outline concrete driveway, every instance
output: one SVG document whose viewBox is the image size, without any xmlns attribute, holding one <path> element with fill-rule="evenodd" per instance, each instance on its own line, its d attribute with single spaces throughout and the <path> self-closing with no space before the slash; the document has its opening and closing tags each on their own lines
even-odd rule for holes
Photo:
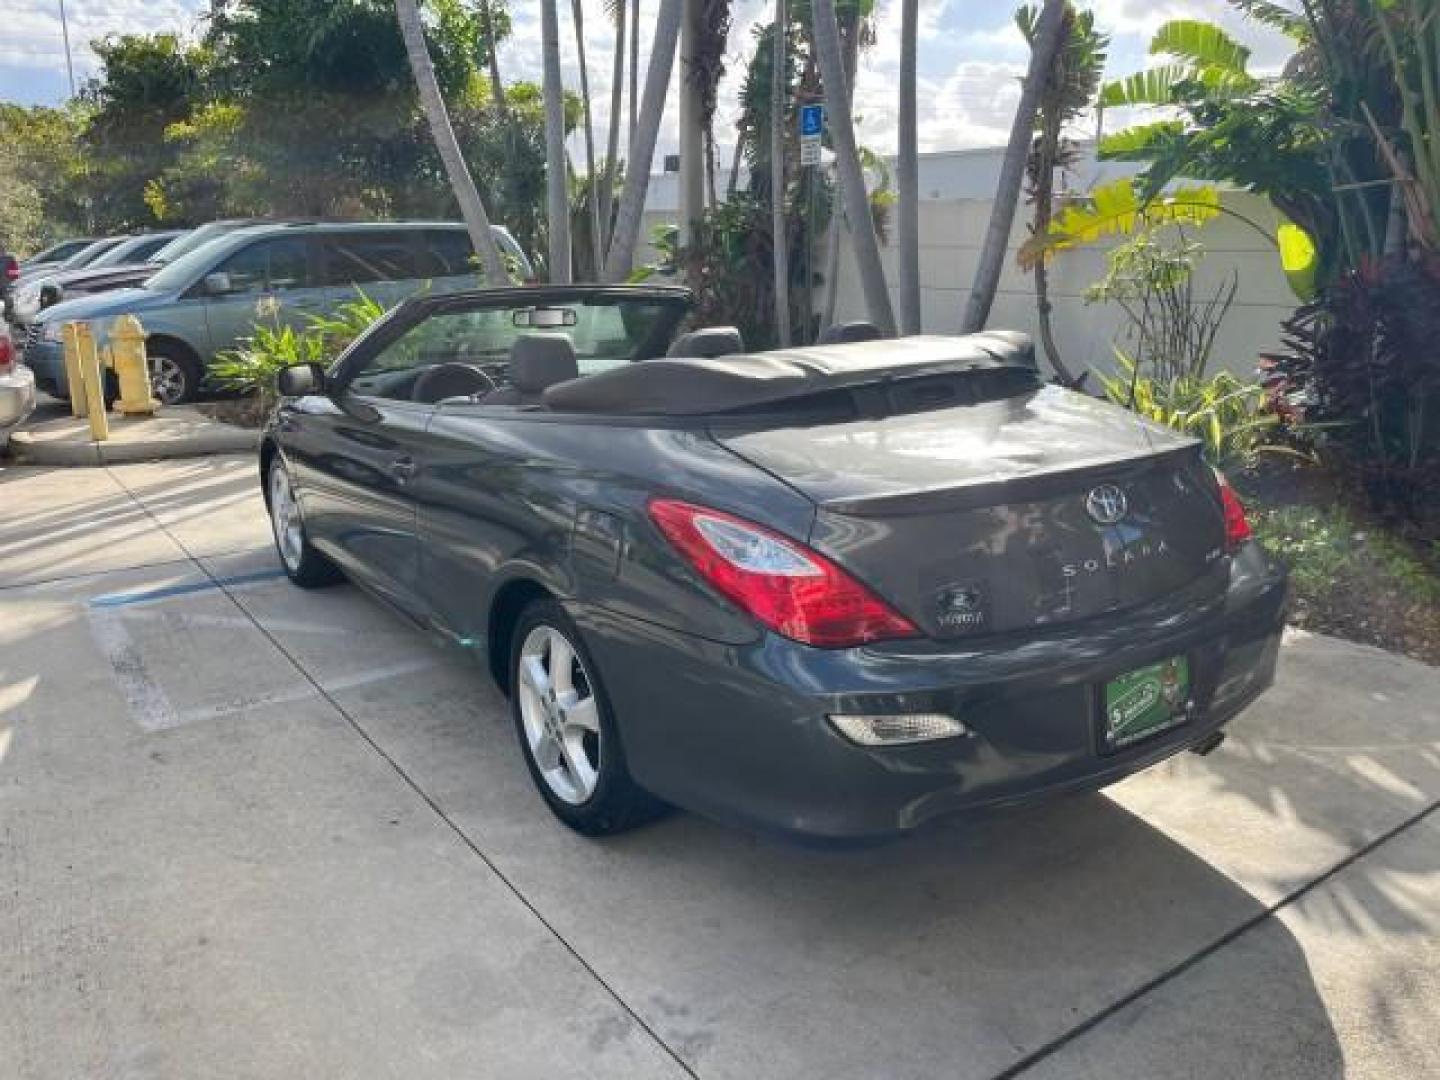
<svg viewBox="0 0 1440 1080">
<path fill-rule="evenodd" d="M 615 841 L 587 842 L 554 823 L 529 785 L 501 697 L 471 658 L 445 651 L 351 587 L 304 594 L 278 576 L 250 459 L 216 459 L 100 469 L 0 471 L 0 1075 L 11 1079 L 140 1078 L 775 1077 L 1398 1077 L 1440 1077 L 1440 670 L 1319 636 L 1289 639 L 1277 688 L 1233 726 L 1231 741 L 1207 759 L 1185 756 L 1098 795 L 936 827 L 889 846 L 837 852 L 787 846 L 681 815 Z"/>
</svg>

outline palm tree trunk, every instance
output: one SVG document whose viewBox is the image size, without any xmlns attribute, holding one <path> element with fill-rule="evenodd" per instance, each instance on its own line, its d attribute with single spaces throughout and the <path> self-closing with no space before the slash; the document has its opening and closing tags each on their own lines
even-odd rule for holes
<svg viewBox="0 0 1440 1080">
<path fill-rule="evenodd" d="M 887 337 L 895 334 L 895 320 L 886 282 L 853 127 L 838 24 L 836 19 L 834 0 L 813 0 L 812 9 L 814 41 L 826 100 L 843 204 L 850 223 L 867 310 L 871 319 Z"/>
<path fill-rule="evenodd" d="M 572 10 L 577 46 L 581 91 L 587 173 L 586 187 L 591 223 L 591 256 L 590 279 L 598 281 L 601 258 L 601 220 L 599 190 L 594 149 L 594 140 L 585 43 L 582 0 L 572 0 Z"/>
<path fill-rule="evenodd" d="M 480 0 L 480 12 L 482 31 L 487 41 L 489 79 L 492 101 L 502 119 L 508 118 L 508 108 L 498 62 L 498 42 L 494 33 L 491 9 L 492 0 Z"/>
<path fill-rule="evenodd" d="M 418 95 L 447 175 L 468 230 L 474 250 L 480 256 L 486 280 L 493 285 L 507 285 L 511 281 L 492 233 L 488 214 L 464 159 L 441 94 L 426 42 L 417 0 L 396 0 L 396 11 L 409 62 L 417 84 Z"/>
<path fill-rule="evenodd" d="M 569 228 L 568 170 L 565 147 L 564 98 L 560 71 L 558 18 L 555 0 L 541 0 L 543 86 L 546 138 L 546 164 L 548 267 L 550 283 L 566 284 L 572 280 L 571 251 Z"/>
<path fill-rule="evenodd" d="M 825 288 L 821 327 L 827 327 L 834 324 L 838 297 L 839 266 L 843 233 L 843 214 L 834 211 L 831 218 L 831 226 L 828 231 L 824 277 Z M 847 96 L 852 110 L 853 106 L 855 80 L 858 64 L 861 18 L 858 4 L 852 6 L 853 18 L 844 42 L 845 46 Z"/>
<path fill-rule="evenodd" d="M 770 143 L 772 226 L 775 319 L 778 345 L 783 348 L 792 344 L 789 296 L 788 231 L 785 207 L 785 178 L 787 61 L 788 17 L 786 0 L 776 0 L 774 26 L 772 37 L 773 49 L 770 103 Z"/>
<path fill-rule="evenodd" d="M 630 52 L 629 95 L 629 128 L 627 139 L 627 157 L 633 157 L 633 151 L 628 149 L 632 146 L 636 137 L 640 97 L 638 77 L 639 61 L 640 0 L 631 0 L 631 26 L 629 48 Z"/>
<path fill-rule="evenodd" d="M 1002 165 L 989 223 L 977 265 L 976 274 L 963 322 L 965 332 L 977 332 L 985 327 L 997 290 L 1017 206 L 1034 128 L 1036 112 L 1046 73 L 1053 63 L 1063 40 L 1065 0 L 1045 0 L 1038 20 L 1030 61 Z"/>
<path fill-rule="evenodd" d="M 605 264 L 604 281 L 622 282 L 631 272 L 640 229 L 656 141 L 673 68 L 683 11 L 683 0 L 661 0 L 638 123 L 632 143 L 612 241 Z"/>
<path fill-rule="evenodd" d="M 614 183 L 618 170 L 619 139 L 624 105 L 627 4 L 623 0 L 615 5 L 615 19 L 616 29 L 612 71 L 611 105 L 608 126 L 607 151 L 600 193 L 602 232 L 595 245 L 597 271 L 609 244 L 609 235 L 613 211 Z"/>
<path fill-rule="evenodd" d="M 703 215 L 704 201 L 704 129 L 702 113 L 702 75 L 698 68 L 697 56 L 700 45 L 703 0 L 684 0 L 680 42 L 679 111 L 679 171 L 677 179 L 680 233 L 681 246 L 689 246 L 693 239 L 695 227 Z"/>
<path fill-rule="evenodd" d="M 746 141 L 746 133 L 742 130 L 738 135 L 730 170 L 726 191 L 727 199 L 735 194 L 738 184 L 739 172 L 745 151 Z"/>
<path fill-rule="evenodd" d="M 901 0 L 901 45 L 899 82 L 897 179 L 898 193 L 897 231 L 899 264 L 900 328 L 902 335 L 920 334 L 922 320 L 919 257 L 918 161 L 916 101 L 918 0 Z"/>
<path fill-rule="evenodd" d="M 1035 207 L 1033 235 L 1043 236 L 1048 233 L 1053 212 L 1054 172 L 1060 144 L 1063 118 L 1057 115 L 1043 115 L 1036 163 L 1034 193 Z M 1064 364 L 1054 335 L 1053 322 L 1053 306 L 1050 300 L 1047 261 L 1042 258 L 1036 262 L 1033 274 L 1037 306 L 1038 327 L 1043 350 L 1059 381 L 1064 385 L 1078 389 L 1084 378 L 1076 379 Z"/>
</svg>

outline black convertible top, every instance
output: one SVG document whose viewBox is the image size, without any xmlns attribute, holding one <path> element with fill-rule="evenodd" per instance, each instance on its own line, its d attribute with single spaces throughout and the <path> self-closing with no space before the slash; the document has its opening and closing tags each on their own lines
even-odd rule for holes
<svg viewBox="0 0 1440 1080">
<path fill-rule="evenodd" d="M 543 395 L 544 406 L 555 411 L 616 415 L 685 416 L 723 413 L 801 398 L 831 390 L 919 376 L 1020 367 L 1035 368 L 1033 343 L 1025 333 L 998 331 L 961 336 L 919 336 L 844 344 L 814 346 L 710 358 L 667 358 L 636 362 L 551 386 Z"/>
</svg>

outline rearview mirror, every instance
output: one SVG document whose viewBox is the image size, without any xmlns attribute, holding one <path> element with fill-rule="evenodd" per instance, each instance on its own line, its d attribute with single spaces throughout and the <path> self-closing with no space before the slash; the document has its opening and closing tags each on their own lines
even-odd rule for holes
<svg viewBox="0 0 1440 1080">
<path fill-rule="evenodd" d="M 282 397 L 300 397 L 323 392 L 325 381 L 324 369 L 319 365 L 312 363 L 290 365 L 277 372 L 276 380 L 277 390 Z"/>
<path fill-rule="evenodd" d="M 576 326 L 578 319 L 576 312 L 569 308 L 535 308 L 516 310 L 512 316 L 513 326 L 538 329 L 550 329 Z"/>
<path fill-rule="evenodd" d="M 216 272 L 206 275 L 203 282 L 205 294 L 213 296 L 225 295 L 233 291 L 230 274 L 224 272 Z"/>
</svg>

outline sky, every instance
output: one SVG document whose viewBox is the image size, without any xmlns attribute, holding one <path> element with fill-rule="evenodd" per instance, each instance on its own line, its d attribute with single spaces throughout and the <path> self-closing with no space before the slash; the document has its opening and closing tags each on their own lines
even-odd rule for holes
<svg viewBox="0 0 1440 1080">
<path fill-rule="evenodd" d="M 968 0 L 921 0 L 918 71 L 918 135 L 921 152 L 1004 144 L 1018 96 L 1018 79 L 1028 52 L 1013 24 L 1011 3 L 986 4 Z M 1200 18 L 1221 23 L 1253 49 L 1252 69 L 1277 70 L 1290 51 L 1284 38 L 1248 24 L 1223 0 L 1091 0 L 1098 26 L 1112 34 L 1107 76 L 1120 76 L 1146 65 L 1148 40 L 1157 26 L 1172 18 Z M 69 92 L 58 0 L 0 0 L 0 100 L 49 104 L 62 102 Z M 171 31 L 196 38 L 203 31 L 204 0 L 65 0 L 77 83 L 93 73 L 97 62 L 87 43 L 108 33 Z M 862 144 L 882 153 L 894 153 L 900 0 L 877 0 L 875 18 L 878 41 L 861 59 L 856 88 L 857 133 Z M 770 19 L 774 4 L 758 0 L 735 0 L 716 131 L 723 158 L 734 141 L 735 104 L 740 76 L 754 47 L 754 28 Z M 600 0 L 584 0 L 587 57 L 598 146 L 603 148 L 609 111 L 613 33 Z M 503 78 L 541 81 L 538 3 L 509 0 L 514 32 L 500 52 Z M 568 88 L 579 88 L 577 51 L 567 2 L 560 0 L 563 78 Z M 675 150 L 677 124 L 673 93 L 657 153 Z M 643 29 L 651 26 L 660 0 L 641 0 Z M 649 42 L 642 36 L 642 70 Z"/>
</svg>

